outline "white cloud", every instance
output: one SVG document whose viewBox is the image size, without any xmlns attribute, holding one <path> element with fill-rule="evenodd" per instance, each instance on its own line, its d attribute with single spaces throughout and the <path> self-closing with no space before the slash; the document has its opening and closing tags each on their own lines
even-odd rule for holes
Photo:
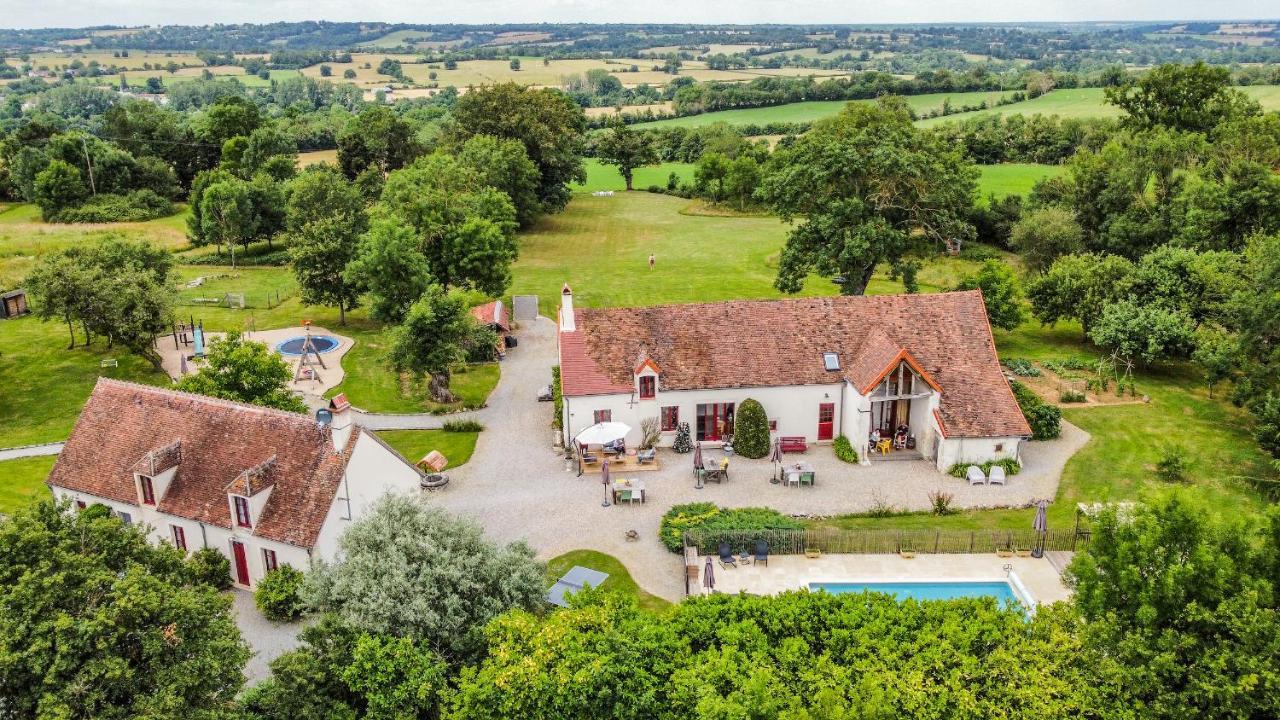
<svg viewBox="0 0 1280 720">
<path fill-rule="evenodd" d="M 1195 0 L 1034 0 L 976 3 L 971 0 L 899 0 L 895 2 L 820 0 L 797 2 L 786 0 L 651 0 L 641 3 L 624 3 L 617 0 L 438 0 L 429 3 L 398 0 L 367 0 L 355 3 L 345 0 L 208 0 L 176 3 L 171 0 L 65 0 L 57 3 L 22 0 L 0 0 L 0 25 L 7 27 L 77 27 L 90 25 L 185 24 L 260 22 L 287 20 L 381 21 L 411 23 L 563 22 L 627 23 L 634 22 L 717 23 L 872 23 L 1204 19 L 1273 17 L 1278 10 L 1274 0 L 1222 0 L 1212 3 Z"/>
</svg>

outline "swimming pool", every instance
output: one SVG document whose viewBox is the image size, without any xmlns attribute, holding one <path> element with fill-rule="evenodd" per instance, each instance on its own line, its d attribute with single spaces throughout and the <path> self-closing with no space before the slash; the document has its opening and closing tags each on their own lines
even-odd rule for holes
<svg viewBox="0 0 1280 720">
<path fill-rule="evenodd" d="M 832 594 L 845 594 L 867 592 L 877 592 L 890 594 L 899 599 L 938 600 L 977 597 L 993 597 L 1002 605 L 1008 601 L 1022 602 L 1010 583 L 1005 581 L 928 581 L 915 582 L 905 581 L 901 582 L 812 583 L 808 584 L 811 591 L 823 590 Z"/>
<path fill-rule="evenodd" d="M 281 355 L 290 356 L 300 356 L 306 337 L 302 336 L 297 336 L 278 343 L 276 349 Z M 313 346 L 318 353 L 327 353 L 337 349 L 341 342 L 335 337 L 324 335 L 312 335 L 310 338 Z"/>
</svg>

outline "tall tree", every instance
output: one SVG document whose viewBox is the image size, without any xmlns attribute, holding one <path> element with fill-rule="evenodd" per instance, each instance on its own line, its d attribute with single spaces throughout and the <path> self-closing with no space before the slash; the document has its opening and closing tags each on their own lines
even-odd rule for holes
<svg viewBox="0 0 1280 720">
<path fill-rule="evenodd" d="M 337 138 L 339 167 L 348 178 L 354 179 L 370 169 L 383 177 L 390 172 L 407 165 L 423 150 L 414 137 L 413 128 L 386 105 L 374 104 L 366 107 L 355 117 L 351 118 Z"/>
<path fill-rule="evenodd" d="M 1225 121 L 1259 113 L 1258 104 L 1241 92 L 1230 87 L 1230 69 L 1224 66 L 1211 66 L 1198 61 L 1189 65 L 1171 63 L 1159 66 L 1136 78 L 1129 79 L 1119 85 L 1105 89 L 1107 102 L 1125 111 L 1124 125 L 1138 131 L 1159 127 L 1186 132 L 1208 133 Z"/>
<path fill-rule="evenodd" d="M 474 321 L 467 313 L 465 301 L 458 292 L 447 292 L 438 285 L 431 285 L 409 309 L 402 324 L 394 329 L 389 356 L 392 367 L 398 372 L 411 374 L 419 378 L 428 376 L 431 395 L 437 402 L 451 402 L 455 399 L 449 388 L 450 370 L 466 358 L 466 346 Z"/>
<path fill-rule="evenodd" d="M 518 140 L 524 145 L 527 155 L 538 168 L 540 176 L 538 194 L 544 212 L 558 212 L 566 206 L 571 196 L 570 183 L 587 181 L 581 154 L 586 130 L 585 112 L 567 95 L 555 89 L 534 89 L 510 82 L 473 89 L 459 98 L 452 111 L 452 121 L 446 134 L 446 141 L 458 146 L 473 136 L 485 135 Z"/>
<path fill-rule="evenodd" d="M 1107 305 L 1127 296 L 1135 270 L 1133 263 L 1124 258 L 1112 255 L 1081 254 L 1064 256 L 1057 259 L 1043 275 L 1031 279 L 1026 289 L 1036 319 L 1045 324 L 1053 324 L 1060 320 L 1073 319 L 1079 321 L 1086 336 Z"/>
<path fill-rule="evenodd" d="M 200 201 L 201 235 L 207 242 L 217 245 L 220 254 L 224 245 L 230 248 L 232 268 L 236 266 L 235 249 L 236 244 L 247 246 L 256 235 L 258 224 L 257 212 L 253 200 L 253 190 L 248 182 L 232 178 L 215 183 L 204 188 Z"/>
<path fill-rule="evenodd" d="M 957 290 L 981 290 L 989 321 L 995 327 L 1007 330 L 1013 330 L 1023 322 L 1025 317 L 1022 305 L 1023 295 L 1014 270 L 1005 262 L 998 260 L 987 260 L 975 275 L 965 277 L 957 285 Z"/>
<path fill-rule="evenodd" d="M 0 689 L 5 717 L 117 720 L 144 717 L 186 717 L 201 720 L 231 720 L 234 698 L 244 682 L 242 669 L 250 654 L 231 615 L 231 598 L 206 585 L 193 582 L 178 550 L 149 542 L 141 525 L 125 525 L 100 504 L 79 512 L 45 501 L 15 513 L 0 525 Z"/>
<path fill-rule="evenodd" d="M 346 268 L 347 281 L 367 289 L 371 301 L 370 314 L 373 318 L 387 322 L 400 322 L 413 304 L 431 284 L 431 273 L 426 259 L 419 248 L 419 241 L 414 229 L 397 216 L 379 213 L 372 221 L 370 230 L 360 238 L 356 256 Z"/>
<path fill-rule="evenodd" d="M 617 167 L 625 182 L 626 190 L 633 191 L 633 175 L 636 168 L 656 164 L 658 159 L 652 138 L 646 133 L 635 131 L 618 117 L 611 121 L 608 129 L 593 138 L 593 148 L 596 156 L 603 163 Z"/>
<path fill-rule="evenodd" d="M 309 304 L 336 305 L 340 313 L 340 324 L 345 325 L 345 312 L 356 307 L 362 288 L 345 273 L 347 267 L 356 256 L 361 228 L 360 222 L 349 215 L 322 218 L 308 223 L 291 235 L 290 257 L 294 275 L 298 282 L 302 303 Z"/>
<path fill-rule="evenodd" d="M 819 123 L 789 148 L 774 153 L 759 195 L 787 222 L 794 223 L 782 253 L 775 286 L 786 292 L 799 292 L 809 272 L 838 277 L 842 295 L 863 294 L 878 263 L 898 261 L 916 232 L 956 250 L 974 231 L 965 219 L 974 197 L 977 172 L 961 150 L 943 145 L 942 141 L 913 127 L 910 110 L 900 98 L 883 98 L 874 105 L 850 105 L 835 118 Z"/>
<path fill-rule="evenodd" d="M 287 388 L 293 377 L 292 368 L 281 356 L 262 343 L 245 340 L 238 334 L 234 333 L 211 342 L 205 357 L 206 363 L 197 373 L 182 378 L 178 384 L 178 390 L 300 413 L 307 412 L 306 404 Z"/>
<path fill-rule="evenodd" d="M 538 169 L 529 158 L 522 143 L 513 139 L 502 139 L 486 135 L 480 135 L 468 139 L 462 146 L 458 154 L 458 161 L 476 172 L 482 183 L 498 189 L 507 194 L 515 208 L 517 220 L 521 227 L 529 227 L 543 211 L 538 197 L 539 177 Z"/>
<path fill-rule="evenodd" d="M 1060 207 L 1047 207 L 1032 211 L 1014 225 L 1010 237 L 1010 245 L 1019 253 L 1028 269 L 1034 272 L 1045 272 L 1058 257 L 1084 251 L 1083 232 L 1071 211 Z"/>
<path fill-rule="evenodd" d="M 285 215 L 285 226 L 289 232 L 296 232 L 306 223 L 322 217 L 345 215 L 361 218 L 364 214 L 365 200 L 355 186 L 329 164 L 309 167 L 285 185 L 286 208 Z"/>
<path fill-rule="evenodd" d="M 510 266 L 517 256 L 515 210 L 506 194 L 485 184 L 479 175 L 450 155 L 438 152 L 419 159 L 410 166 L 390 175 L 382 193 L 381 206 L 413 227 L 419 238 L 419 248 L 427 260 L 433 281 L 447 288 L 470 288 L 491 296 L 502 295 L 510 283 Z"/>
</svg>

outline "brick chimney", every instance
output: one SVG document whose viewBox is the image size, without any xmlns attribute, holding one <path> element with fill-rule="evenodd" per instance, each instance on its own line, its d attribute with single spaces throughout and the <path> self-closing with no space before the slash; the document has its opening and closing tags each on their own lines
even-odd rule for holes
<svg viewBox="0 0 1280 720">
<path fill-rule="evenodd" d="M 570 286 L 566 283 L 561 290 L 562 302 L 560 310 L 560 332 L 576 332 L 576 322 L 573 303 L 573 295 Z"/>
<path fill-rule="evenodd" d="M 330 430 L 335 451 L 340 452 L 346 448 L 353 428 L 352 407 L 344 393 L 340 393 L 330 400 L 329 409 L 332 413 L 332 419 Z"/>
</svg>

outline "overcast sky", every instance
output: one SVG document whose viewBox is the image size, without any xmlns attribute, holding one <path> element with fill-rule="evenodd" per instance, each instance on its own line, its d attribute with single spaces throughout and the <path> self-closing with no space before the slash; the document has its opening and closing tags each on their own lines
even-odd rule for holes
<svg viewBox="0 0 1280 720">
<path fill-rule="evenodd" d="M 1280 16 L 1280 2 L 1267 0 L 995 0 L 663 0 L 449 0 L 245 0 L 0 0 L 0 27 L 79 27 L 93 25 L 186 24 L 262 22 L 289 20 L 380 21 L 410 23 L 579 22 L 804 23 L 813 22 L 865 23 L 1205 19 L 1267 18 Z"/>
</svg>

